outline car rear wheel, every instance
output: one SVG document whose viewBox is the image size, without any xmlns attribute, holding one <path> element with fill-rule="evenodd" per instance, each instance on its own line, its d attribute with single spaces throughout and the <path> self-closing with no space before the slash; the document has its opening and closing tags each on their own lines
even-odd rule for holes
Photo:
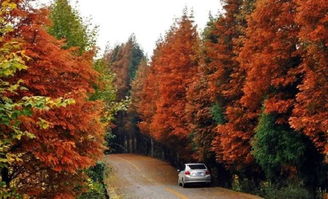
<svg viewBox="0 0 328 199">
<path fill-rule="evenodd" d="M 182 179 L 182 183 L 181 183 L 183 188 L 186 188 L 187 185 L 186 184 Z"/>
</svg>

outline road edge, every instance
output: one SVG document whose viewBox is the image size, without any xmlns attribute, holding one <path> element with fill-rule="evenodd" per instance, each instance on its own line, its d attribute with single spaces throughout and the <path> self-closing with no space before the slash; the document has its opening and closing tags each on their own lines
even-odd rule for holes
<svg viewBox="0 0 328 199">
<path fill-rule="evenodd" d="M 112 174 L 113 172 L 113 168 L 107 164 L 106 163 L 105 178 L 104 183 L 106 187 L 106 189 L 110 199 L 123 199 L 123 198 L 119 193 L 118 188 L 114 186 L 112 182 L 114 181 L 116 176 Z"/>
</svg>

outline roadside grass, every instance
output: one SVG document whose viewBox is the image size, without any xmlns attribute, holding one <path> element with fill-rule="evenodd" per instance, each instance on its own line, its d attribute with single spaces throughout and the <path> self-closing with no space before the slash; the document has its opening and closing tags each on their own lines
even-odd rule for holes
<svg viewBox="0 0 328 199">
<path fill-rule="evenodd" d="M 106 166 L 105 175 L 105 183 L 107 191 L 107 192 L 109 195 L 110 199 L 123 199 L 123 197 L 119 194 L 118 189 L 118 188 L 114 186 L 117 180 L 115 175 L 113 175 L 113 168 L 108 165 Z"/>
</svg>

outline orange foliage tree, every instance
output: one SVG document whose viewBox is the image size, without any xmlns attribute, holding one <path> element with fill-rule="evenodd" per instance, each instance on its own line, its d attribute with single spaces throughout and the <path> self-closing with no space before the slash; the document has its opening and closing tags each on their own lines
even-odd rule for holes
<svg viewBox="0 0 328 199">
<path fill-rule="evenodd" d="M 185 143 L 190 132 L 188 128 L 188 124 L 185 117 L 185 109 L 187 101 L 186 99 L 187 89 L 192 82 L 193 76 L 197 73 L 198 57 L 198 47 L 199 41 L 195 26 L 193 26 L 191 18 L 184 14 L 182 18 L 178 21 L 177 26 L 173 26 L 166 36 L 164 41 L 159 42 L 153 56 L 150 68 L 146 77 L 143 83 L 144 87 L 141 92 L 141 96 L 146 96 L 140 104 L 145 107 L 139 107 L 138 111 L 141 115 L 142 120 L 139 125 L 142 131 L 147 131 L 153 138 L 170 146 L 179 142 Z M 180 149 L 184 144 L 179 144 Z"/>
<path fill-rule="evenodd" d="M 135 107 L 138 114 L 140 118 L 140 122 L 138 124 L 141 132 L 147 135 L 151 136 L 151 131 L 150 126 L 152 122 L 152 118 L 156 111 L 156 105 L 155 103 L 158 96 L 158 89 L 159 83 L 156 79 L 157 63 L 159 59 L 163 45 L 163 42 L 158 42 L 156 48 L 152 57 L 152 61 L 150 66 L 141 65 L 139 69 L 135 81 L 134 79 L 133 87 L 132 91 L 133 91 L 132 95 L 133 105 Z"/>
<path fill-rule="evenodd" d="M 147 97 L 149 97 L 144 90 L 146 87 L 146 80 L 148 77 L 150 73 L 150 69 L 151 69 L 146 60 L 145 60 L 140 63 L 138 70 L 136 74 L 136 78 L 133 81 L 131 87 L 132 87 L 131 91 L 132 101 L 131 107 L 136 111 L 138 111 L 139 117 L 142 116 L 145 120 L 147 114 L 146 112 L 151 109 L 146 105 L 150 105 L 149 104 L 143 104 L 143 103 Z M 145 134 L 148 131 L 144 131 Z"/>
<path fill-rule="evenodd" d="M 192 24 L 191 18 L 190 20 L 185 14 L 178 23 L 178 27 L 173 27 L 171 31 L 167 36 L 165 45 L 161 50 L 161 55 L 159 58 L 159 67 L 155 66 L 157 69 L 157 81 L 159 81 L 158 94 L 158 98 L 156 101 L 156 112 L 153 118 L 151 126 L 153 136 L 159 140 L 169 140 L 173 138 L 177 138 L 181 140 L 186 139 L 190 132 L 187 127 L 187 123 L 185 119 L 185 115 L 186 95 L 187 89 L 192 81 L 192 77 L 195 75 L 197 68 L 197 60 L 198 36 L 195 28 Z"/>
<path fill-rule="evenodd" d="M 207 79 L 200 70 L 193 78 L 193 82 L 189 87 L 187 93 L 186 99 L 187 101 L 185 111 L 188 130 L 190 131 L 189 139 L 191 148 L 193 153 L 193 158 L 199 161 L 204 161 L 208 160 L 212 158 L 211 148 L 211 144 L 214 136 L 214 132 L 213 130 L 217 122 L 213 118 L 212 102 L 211 99 L 213 93 L 209 92 Z"/>
<path fill-rule="evenodd" d="M 118 90 L 117 96 L 118 100 L 124 99 L 131 94 L 129 92 L 131 89 L 131 84 L 136 74 L 137 68 L 139 64 L 144 57 L 143 51 L 142 51 L 137 43 L 134 35 L 132 35 L 126 43 L 119 45 L 105 53 L 105 59 L 108 64 L 110 68 L 116 75 L 115 80 L 115 84 Z"/>
<path fill-rule="evenodd" d="M 185 110 L 186 114 L 186 119 L 190 133 L 189 138 L 189 144 L 192 150 L 193 158 L 199 161 L 208 161 L 214 159 L 213 154 L 211 152 L 211 144 L 215 135 L 214 128 L 219 121 L 216 121 L 213 115 L 213 105 L 215 102 L 215 89 L 216 89 L 210 80 L 213 80 L 213 77 L 209 77 L 214 73 L 217 62 L 215 60 L 217 51 L 215 51 L 214 44 L 217 41 L 215 32 L 216 30 L 215 23 L 217 20 L 210 16 L 210 20 L 207 25 L 203 33 L 203 40 L 200 44 L 200 60 L 197 69 L 197 73 L 192 78 L 192 82 L 188 88 L 186 97 L 187 101 Z"/>
<path fill-rule="evenodd" d="M 35 110 L 33 116 L 22 118 L 22 128 L 34 134 L 34 139 L 23 138 L 14 149 L 16 153 L 22 154 L 22 161 L 17 161 L 12 168 L 11 176 L 12 182 L 17 184 L 20 193 L 39 198 L 74 198 L 84 190 L 82 185 L 86 182 L 82 170 L 91 166 L 101 157 L 103 149 L 104 125 L 100 121 L 103 110 L 103 104 L 98 101 L 88 101 L 88 93 L 93 92 L 92 85 L 96 80 L 97 74 L 92 68 L 92 51 L 76 58 L 70 51 L 62 49 L 63 43 L 47 33 L 45 26 L 48 24 L 47 13 L 46 9 L 36 10 L 29 6 L 29 1 L 16 0 L 18 6 L 11 18 L 15 23 L 15 31 L 11 36 L 23 40 L 23 47 L 29 59 L 26 63 L 29 69 L 19 73 L 16 78 L 24 80 L 23 84 L 28 90 L 21 92 L 19 96 L 41 95 L 55 98 L 60 97 L 71 98 L 76 102 L 72 105 L 54 109 L 45 112 Z M 37 124 L 41 122 L 46 123 L 47 128 L 40 128 Z"/>
<path fill-rule="evenodd" d="M 210 89 L 215 93 L 213 100 L 221 110 L 221 115 L 225 118 L 226 122 L 219 124 L 216 129 L 216 135 L 213 141 L 213 150 L 216 154 L 217 160 L 224 163 L 228 166 L 234 166 L 238 167 L 252 163 L 253 159 L 250 153 L 251 147 L 249 141 L 252 135 L 252 124 L 244 114 L 244 111 L 239 101 L 243 93 L 241 89 L 244 83 L 245 71 L 240 65 L 237 59 L 242 45 L 242 41 L 243 31 L 246 24 L 242 7 L 245 2 L 238 0 L 228 0 L 224 7 L 226 11 L 225 15 L 221 16 L 214 24 L 212 40 L 205 42 L 206 52 L 208 59 L 208 72 Z"/>
<path fill-rule="evenodd" d="M 241 100 L 242 105 L 248 109 L 250 118 L 257 117 L 266 98 L 265 106 L 267 112 L 275 112 L 284 115 L 290 111 L 296 91 L 297 79 L 294 71 L 298 66 L 300 62 L 300 58 L 296 53 L 296 49 L 298 28 L 294 22 L 295 4 L 291 1 L 282 2 L 278 3 L 275 1 L 262 0 L 257 2 L 255 11 L 250 17 L 246 31 L 246 38 L 239 59 L 241 66 L 246 72 L 246 80 L 243 89 L 244 95 Z M 285 117 L 281 116 L 278 122 L 286 124 L 287 121 Z"/>
<path fill-rule="evenodd" d="M 265 108 L 265 113 L 275 115 L 275 127 L 279 127 L 288 131 L 290 136 L 293 133 L 288 124 L 288 120 L 294 103 L 295 95 L 297 91 L 298 79 L 295 71 L 299 65 L 300 59 L 297 53 L 297 41 L 298 27 L 294 22 L 296 5 L 291 1 L 283 1 L 279 2 L 271 0 L 261 0 L 256 2 L 256 8 L 249 18 L 244 43 L 238 58 L 242 69 L 246 72 L 245 82 L 243 86 L 243 95 L 240 100 L 243 109 L 242 114 L 246 120 L 242 122 L 248 129 L 247 133 L 248 137 L 244 142 L 250 144 L 250 140 L 253 136 L 263 104 Z M 264 136 L 270 136 L 268 131 Z"/>
<path fill-rule="evenodd" d="M 327 101 L 328 97 L 328 19 L 327 15 L 328 11 L 328 5 L 326 0 L 318 0 L 314 1 L 310 0 L 296 0 L 297 7 L 296 22 L 300 27 L 300 31 L 298 35 L 300 42 L 300 53 L 302 58 L 302 62 L 299 69 L 299 72 L 303 77 L 302 83 L 298 86 L 299 92 L 296 96 L 296 102 L 294 105 L 293 114 L 289 121 L 292 127 L 310 137 L 321 153 L 328 157 L 328 105 Z"/>
<path fill-rule="evenodd" d="M 235 60 L 235 66 L 226 62 L 227 69 L 222 68 L 215 73 L 222 77 L 229 77 L 228 82 L 222 78 L 219 88 L 219 92 L 229 104 L 226 108 L 227 123 L 218 126 L 218 139 L 214 141 L 214 149 L 222 156 L 222 160 L 230 164 L 235 163 L 240 166 L 246 164 L 252 163 L 253 158 L 250 152 L 251 148 L 250 141 L 253 136 L 259 114 L 265 99 L 265 106 L 268 113 L 274 113 L 279 114 L 278 123 L 287 125 L 288 121 L 288 113 L 290 114 L 293 99 L 296 93 L 297 80 L 295 72 L 300 60 L 296 52 L 297 37 L 298 29 L 293 20 L 294 14 L 295 4 L 290 1 L 282 2 L 258 0 L 256 4 L 254 12 L 250 15 L 246 25 L 244 20 L 238 22 L 242 5 L 240 1 L 228 1 L 227 14 L 224 19 L 232 25 L 227 28 L 228 31 L 218 35 L 223 35 L 230 36 L 230 40 L 222 40 L 225 41 L 230 41 L 230 52 L 234 54 L 226 59 L 229 61 Z M 245 33 L 237 32 L 244 29 Z M 240 28 L 242 24 L 246 29 Z M 223 25 L 221 29 L 225 30 Z"/>
<path fill-rule="evenodd" d="M 235 173 L 246 175 L 259 183 L 266 174 L 267 180 L 284 179 L 291 177 L 303 179 L 305 185 L 317 186 L 316 182 L 306 179 L 305 175 L 312 176 L 320 176 L 321 156 L 305 136 L 296 134 L 300 132 L 310 137 L 321 153 L 327 155 L 327 61 L 327 32 L 327 2 L 322 0 L 286 0 L 282 1 L 268 0 L 225 0 L 226 13 L 211 22 L 210 26 L 205 31 L 200 53 L 194 50 L 200 47 L 197 40 L 189 40 L 182 36 L 184 17 L 177 27 L 173 27 L 164 40 L 158 43 L 150 67 L 139 77 L 136 106 L 142 120 L 139 125 L 142 131 L 169 145 L 179 142 L 174 149 L 190 153 L 190 147 L 177 148 L 183 146 L 189 146 L 195 149 L 193 158 L 202 160 L 209 155 L 209 142 L 219 164 L 223 163 Z M 311 163 L 318 165 L 308 168 Z M 193 46 L 189 41 L 195 41 Z M 182 43 L 179 38 L 184 38 Z"/>
<path fill-rule="evenodd" d="M 114 73 L 114 85 L 117 90 L 117 101 L 122 101 L 119 103 L 127 104 L 130 102 L 131 88 L 132 81 L 135 79 L 137 69 L 140 63 L 144 58 L 145 60 L 144 54 L 138 43 L 137 43 L 134 35 L 132 35 L 126 43 L 118 45 L 113 49 L 108 50 L 105 54 L 104 58 L 108 68 Z M 137 146 L 136 134 L 138 133 L 137 124 L 137 115 L 132 108 L 127 108 L 129 109 L 124 109 L 118 112 L 115 116 L 114 124 L 115 128 L 112 129 L 115 136 L 113 136 L 111 142 L 115 143 L 112 148 L 112 150 L 117 151 L 132 152 L 136 152 Z"/>
</svg>

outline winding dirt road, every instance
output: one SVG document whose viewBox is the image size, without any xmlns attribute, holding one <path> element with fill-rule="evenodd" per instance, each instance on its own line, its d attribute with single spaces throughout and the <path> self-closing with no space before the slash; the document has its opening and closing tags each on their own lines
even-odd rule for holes
<svg viewBox="0 0 328 199">
<path fill-rule="evenodd" d="M 123 199 L 129 199 L 259 199 L 260 197 L 250 195 L 236 192 L 226 189 L 218 187 L 193 187 L 183 188 L 177 185 L 177 171 L 167 163 L 159 160 L 144 156 L 132 154 L 111 154 L 106 157 L 105 161 L 112 170 L 107 183 L 110 189 L 115 189 Z"/>
</svg>

